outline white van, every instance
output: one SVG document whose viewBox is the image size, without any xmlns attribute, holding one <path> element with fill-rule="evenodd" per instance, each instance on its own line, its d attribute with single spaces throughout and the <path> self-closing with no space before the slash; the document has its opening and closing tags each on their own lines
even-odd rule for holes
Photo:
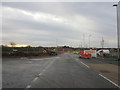
<svg viewBox="0 0 120 90">
<path fill-rule="evenodd" d="M 108 50 L 98 50 L 97 53 L 97 55 L 100 55 L 100 52 L 104 52 L 102 53 L 105 54 L 109 55 L 110 53 L 110 51 Z"/>
</svg>

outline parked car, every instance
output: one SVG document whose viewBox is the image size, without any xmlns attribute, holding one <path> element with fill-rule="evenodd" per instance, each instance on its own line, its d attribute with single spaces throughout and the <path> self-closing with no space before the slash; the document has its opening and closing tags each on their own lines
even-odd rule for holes
<svg viewBox="0 0 120 90">
<path fill-rule="evenodd" d="M 106 50 L 102 49 L 104 50 L 99 50 L 98 49 L 97 54 L 99 57 L 101 52 L 102 52 L 104 56 L 105 55 L 110 55 L 110 51 L 108 50 Z"/>
</svg>

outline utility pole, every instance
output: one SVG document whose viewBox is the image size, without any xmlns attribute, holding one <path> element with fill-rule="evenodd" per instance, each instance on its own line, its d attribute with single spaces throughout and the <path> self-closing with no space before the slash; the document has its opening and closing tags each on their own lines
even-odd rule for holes
<svg viewBox="0 0 120 90">
<path fill-rule="evenodd" d="M 56 47 L 55 51 L 59 51 L 58 50 L 58 41 L 56 38 Z M 57 50 L 56 50 L 56 49 L 57 49 Z"/>
<path fill-rule="evenodd" d="M 104 46 L 104 40 L 102 36 L 102 38 L 101 45 L 103 49 Z"/>
<path fill-rule="evenodd" d="M 78 41 L 78 48 L 80 48 L 80 41 Z"/>
<path fill-rule="evenodd" d="M 116 4 L 112 5 L 116 7 L 117 17 L 117 33 L 118 43 L 118 47 L 117 52 L 118 50 L 118 60 L 120 60 L 120 18 L 119 20 L 120 16 L 120 10 L 119 12 L 120 8 L 120 0 L 118 4 Z"/>
<path fill-rule="evenodd" d="M 81 49 L 82 47 L 82 41 L 81 43 Z"/>
<path fill-rule="evenodd" d="M 83 46 L 85 49 L 85 34 L 83 34 Z"/>
<path fill-rule="evenodd" d="M 88 48 L 88 45 L 86 43 L 86 48 Z"/>
<path fill-rule="evenodd" d="M 57 42 L 58 42 L 56 38 L 56 48 L 57 46 Z"/>
<path fill-rule="evenodd" d="M 107 48 L 111 47 L 109 45 L 109 41 L 108 39 Z"/>
<path fill-rule="evenodd" d="M 91 35 L 89 35 L 89 49 L 90 47 L 90 39 Z"/>
</svg>

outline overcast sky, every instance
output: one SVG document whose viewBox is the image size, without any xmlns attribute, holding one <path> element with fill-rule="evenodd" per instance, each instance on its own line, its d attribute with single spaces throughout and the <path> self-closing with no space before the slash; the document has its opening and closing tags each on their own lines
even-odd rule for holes
<svg viewBox="0 0 120 90">
<path fill-rule="evenodd" d="M 59 45 L 57 46 L 66 45 L 77 47 L 78 47 L 82 46 L 87 47 L 89 46 L 89 40 L 90 42 L 90 46 L 94 47 L 101 47 L 100 41 L 101 41 L 103 36 L 103 38 L 105 42 L 104 47 L 117 47 L 117 36 L 116 31 L 117 33 L 116 26 L 116 8 L 111 5 L 115 4 L 111 2 L 82 2 L 61 2 L 63 3 L 57 2 L 58 3 L 52 2 L 44 2 L 46 3 L 40 2 L 20 2 L 22 3 L 14 2 L 6 2 L 2 3 L 2 16 L 3 14 L 2 21 L 2 36 L 3 44 L 9 44 L 10 41 L 14 42 L 18 44 L 26 44 L 34 46 L 54 46 Z"/>
</svg>

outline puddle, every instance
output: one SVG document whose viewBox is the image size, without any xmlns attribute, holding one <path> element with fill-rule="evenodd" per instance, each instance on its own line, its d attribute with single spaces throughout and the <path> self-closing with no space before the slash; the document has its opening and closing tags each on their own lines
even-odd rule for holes
<svg viewBox="0 0 120 90">
<path fill-rule="evenodd" d="M 105 73 L 109 73 L 111 72 L 106 70 L 102 70 L 100 72 Z"/>
</svg>

